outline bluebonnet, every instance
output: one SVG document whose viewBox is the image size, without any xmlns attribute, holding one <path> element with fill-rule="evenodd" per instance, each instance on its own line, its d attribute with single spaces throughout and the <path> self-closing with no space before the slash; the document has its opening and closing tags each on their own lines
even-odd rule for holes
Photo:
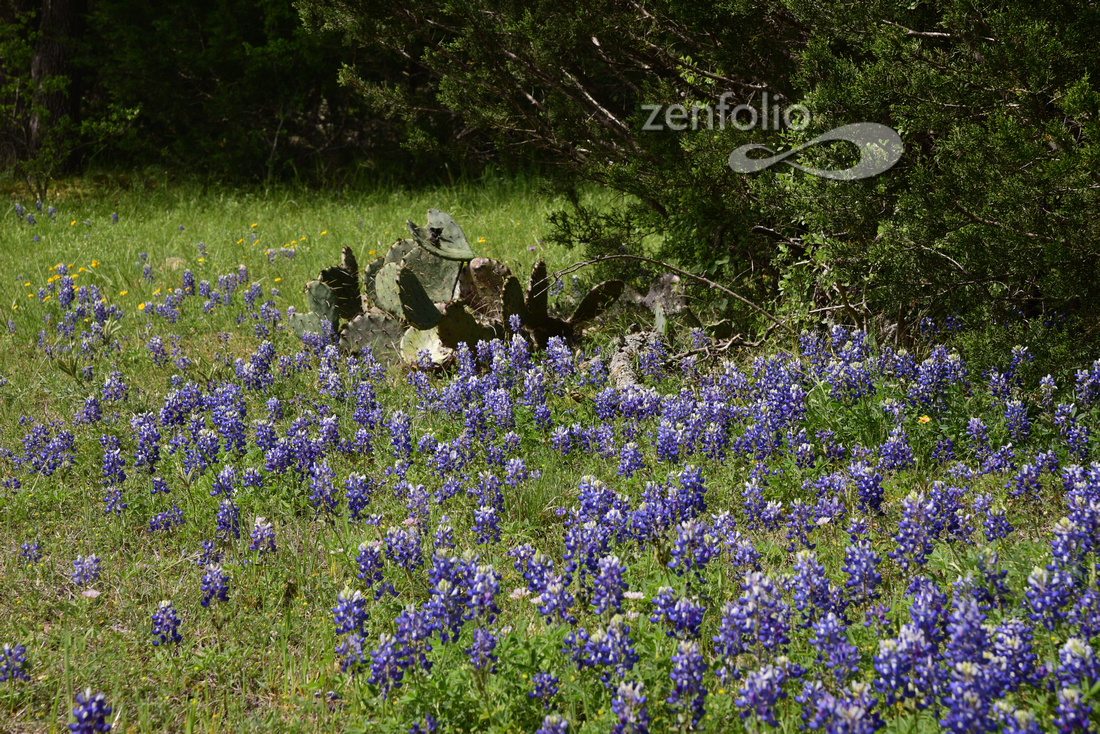
<svg viewBox="0 0 1100 734">
<path fill-rule="evenodd" d="M 860 539 L 852 542 L 846 547 L 843 570 L 848 577 L 844 584 L 853 603 L 860 604 L 873 601 L 879 597 L 878 587 L 882 580 L 881 574 L 876 570 L 880 561 L 868 540 Z"/>
<path fill-rule="evenodd" d="M 683 725 L 690 718 L 692 728 L 697 727 L 705 712 L 705 701 L 708 692 L 703 685 L 703 677 L 707 667 L 697 641 L 681 641 L 678 644 L 676 651 L 672 657 L 673 668 L 670 675 L 674 689 L 665 701 L 676 710 L 677 720 Z"/>
<path fill-rule="evenodd" d="M 884 495 L 881 484 L 882 480 L 881 475 L 865 463 L 856 461 L 851 464 L 849 471 L 858 493 L 860 509 L 872 513 L 880 513 Z"/>
<path fill-rule="evenodd" d="M 789 677 L 797 677 L 801 675 L 801 669 L 784 657 L 780 657 L 774 664 L 769 663 L 756 670 L 749 671 L 744 678 L 737 694 L 735 704 L 740 710 L 740 717 L 745 720 L 754 715 L 759 721 L 774 727 L 779 724 L 775 716 L 775 708 L 779 700 L 787 698 L 787 694 L 783 688 Z"/>
<path fill-rule="evenodd" d="M 185 523 L 185 521 L 182 510 L 174 504 L 171 509 L 157 514 L 149 520 L 149 532 L 164 531 L 169 531 Z"/>
<path fill-rule="evenodd" d="M 29 565 L 32 565 L 38 562 L 42 556 L 40 543 L 36 541 L 28 541 L 22 543 L 20 547 L 20 557 L 23 562 Z"/>
<path fill-rule="evenodd" d="M 501 535 L 499 524 L 499 516 L 495 507 L 482 505 L 475 509 L 474 514 L 475 525 L 474 529 L 477 534 L 476 543 L 481 545 L 499 542 Z"/>
<path fill-rule="evenodd" d="M 609 555 L 600 559 L 598 563 L 599 571 L 595 578 L 593 588 L 593 595 L 591 603 L 597 614 L 616 614 L 622 612 L 622 604 L 623 594 L 629 586 L 623 579 L 625 568 L 617 556 Z"/>
<path fill-rule="evenodd" d="M 792 584 L 794 605 L 802 614 L 804 626 L 809 627 L 819 615 L 826 615 L 830 613 L 843 617 L 847 604 L 840 591 L 825 574 L 825 568 L 818 562 L 813 550 L 800 550 L 795 557 Z"/>
<path fill-rule="evenodd" d="M 357 521 L 369 506 L 375 487 L 374 480 L 362 474 L 351 472 L 347 478 L 345 484 L 349 516 L 352 521 Z"/>
<path fill-rule="evenodd" d="M 250 550 L 258 553 L 262 556 L 268 553 L 276 553 L 276 547 L 274 529 L 272 523 L 266 521 L 265 517 L 256 517 L 251 536 Z"/>
<path fill-rule="evenodd" d="M 1100 634 L 1100 594 L 1095 587 L 1089 586 L 1078 598 L 1068 616 L 1071 623 L 1076 626 L 1081 637 L 1088 639 Z"/>
<path fill-rule="evenodd" d="M 98 693 L 93 696 L 90 687 L 84 691 L 76 693 L 75 699 L 76 705 L 71 711 L 77 722 L 68 724 L 71 734 L 93 734 L 110 731 L 113 725 L 106 723 L 106 718 L 112 713 L 112 707 L 107 705 L 104 693 Z"/>
<path fill-rule="evenodd" d="M 222 602 L 228 601 L 228 576 L 218 564 L 211 564 L 206 567 L 206 571 L 202 577 L 200 587 L 203 594 L 199 604 L 204 607 L 209 606 L 211 601 L 215 599 Z"/>
<path fill-rule="evenodd" d="M 1080 732 L 1084 733 L 1094 731 L 1091 723 L 1092 705 L 1088 703 L 1081 692 L 1074 688 L 1061 688 L 1057 695 L 1058 702 L 1053 721 L 1054 725 L 1058 731 L 1068 734 L 1072 732 Z"/>
<path fill-rule="evenodd" d="M 309 499 L 311 505 L 320 513 L 324 513 L 330 517 L 338 514 L 338 497 L 333 488 L 334 473 L 325 459 L 310 468 L 310 485 L 312 492 Z"/>
<path fill-rule="evenodd" d="M 859 670 L 859 649 L 848 641 L 848 627 L 835 613 L 829 612 L 813 624 L 814 635 L 809 642 L 817 651 L 817 662 L 823 662 L 828 669 L 833 671 L 837 683 L 842 683 L 846 678 Z"/>
<path fill-rule="evenodd" d="M 644 686 L 641 681 L 624 681 L 619 683 L 612 704 L 612 712 L 618 717 L 618 721 L 612 729 L 612 734 L 648 734 L 649 718 L 646 702 L 647 698 L 642 692 Z"/>
<path fill-rule="evenodd" d="M 240 538 L 240 525 L 239 510 L 230 498 L 222 499 L 215 516 L 217 536 L 228 541 L 230 534 L 235 538 Z"/>
<path fill-rule="evenodd" d="M 98 579 L 101 567 L 100 559 L 93 554 L 86 557 L 82 556 L 78 556 L 73 562 L 73 572 L 71 576 L 72 581 L 78 586 L 84 586 L 94 582 Z"/>
<path fill-rule="evenodd" d="M 1005 423 L 1009 433 L 1010 438 L 1015 442 L 1020 443 L 1025 442 L 1030 433 L 1030 422 L 1028 418 L 1026 408 L 1022 402 L 1018 400 L 1008 400 L 1005 405 Z"/>
<path fill-rule="evenodd" d="M 412 454 L 411 420 L 403 411 L 394 411 L 387 422 L 390 433 L 391 443 L 395 457 L 399 459 L 408 459 Z"/>
<path fill-rule="evenodd" d="M 416 610 L 415 605 L 408 604 L 397 616 L 395 622 L 397 642 L 405 657 L 415 661 L 426 673 L 431 671 L 432 663 L 427 657 L 427 653 L 431 652 L 432 646 L 429 641 L 434 631 L 430 615 L 427 611 Z"/>
<path fill-rule="evenodd" d="M 670 587 L 661 587 L 657 596 L 653 598 L 654 611 L 650 618 L 650 622 L 663 622 L 667 636 L 683 639 L 697 639 L 705 610 L 703 604 L 696 604 L 692 599 L 676 596 L 675 591 Z"/>
<path fill-rule="evenodd" d="M 182 636 L 178 631 L 181 621 L 171 601 L 167 600 L 162 600 L 152 615 L 152 625 L 153 645 L 158 646 L 170 642 L 178 644 L 182 640 Z"/>
<path fill-rule="evenodd" d="M 391 691 L 401 685 L 404 677 L 405 668 L 411 663 L 398 647 L 398 642 L 394 636 L 383 632 L 379 638 L 379 646 L 370 652 L 371 661 L 368 682 L 379 687 L 382 700 L 386 699 Z M 349 642 L 352 638 L 361 639 L 358 635 L 349 635 Z"/>
<path fill-rule="evenodd" d="M 535 734 L 567 734 L 568 730 L 568 721 L 564 718 L 557 714 L 549 714 L 544 719 L 542 724 Z"/>
<path fill-rule="evenodd" d="M 996 727 L 991 714 L 991 706 L 992 698 L 986 688 L 986 681 L 979 666 L 972 662 L 957 662 L 950 671 L 949 678 L 942 700 L 945 716 L 940 721 L 940 726 L 954 734 L 966 734 L 970 732 L 993 731 Z"/>
<path fill-rule="evenodd" d="M 1002 734 L 1042 734 L 1042 730 L 1039 726 L 1034 715 L 1031 711 L 1016 708 L 1004 701 L 995 701 L 992 706 L 992 711 L 1002 726 Z"/>
<path fill-rule="evenodd" d="M 536 699 L 542 702 L 545 710 L 548 710 L 550 706 L 550 700 L 558 693 L 559 687 L 559 678 L 553 675 L 548 671 L 540 671 L 534 674 L 532 681 L 535 689 L 528 693 L 528 697 Z"/>
<path fill-rule="evenodd" d="M 31 677 L 27 669 L 26 650 L 20 643 L 11 644 L 5 643 L 0 650 L 0 683 L 17 680 L 30 681 Z"/>
<path fill-rule="evenodd" d="M 125 461 L 122 457 L 118 437 L 111 435 L 105 435 L 100 437 L 100 443 L 103 450 L 102 466 L 103 484 L 109 487 L 125 482 L 126 476 L 124 471 Z"/>
<path fill-rule="evenodd" d="M 789 644 L 790 608 L 783 600 L 781 591 L 773 581 L 761 572 L 748 572 L 742 585 L 742 593 L 737 600 L 726 602 L 723 608 L 719 633 L 712 638 L 723 664 L 717 671 L 720 680 L 739 677 L 739 672 L 730 667 L 739 654 L 753 650 L 774 652 Z"/>
<path fill-rule="evenodd" d="M 879 467 L 884 470 L 900 470 L 909 468 L 915 465 L 914 457 L 907 434 L 902 426 L 898 425 L 892 429 L 886 442 L 883 443 L 880 449 L 880 458 Z"/>
<path fill-rule="evenodd" d="M 983 533 L 987 541 L 991 542 L 1007 537 L 1014 529 L 1007 519 L 1006 511 L 1002 508 L 994 509 L 992 496 L 986 493 L 977 495 L 974 500 L 973 509 L 982 514 Z"/>
<path fill-rule="evenodd" d="M 902 502 L 902 516 L 895 539 L 899 547 L 888 555 L 907 571 L 913 566 L 923 565 L 932 549 L 930 529 L 935 512 L 935 507 L 922 492 L 912 491 Z"/>
<path fill-rule="evenodd" d="M 1033 637 L 1031 628 L 1020 619 L 1012 618 L 997 626 L 993 632 L 992 656 L 987 655 L 988 663 L 987 670 L 991 680 L 991 687 L 995 687 L 1001 695 L 1018 690 L 1025 684 L 1039 685 L 1045 671 L 1041 671 L 1037 663 L 1038 659 L 1032 648 Z"/>
<path fill-rule="evenodd" d="M 698 580 L 702 580 L 702 574 L 710 560 L 720 551 L 717 540 L 711 533 L 712 528 L 705 522 L 695 519 L 686 519 L 677 526 L 677 535 L 671 551 L 672 557 L 667 566 L 674 570 L 679 577 L 688 572 L 693 572 Z"/>
<path fill-rule="evenodd" d="M 202 543 L 202 551 L 197 558 L 195 562 L 199 567 L 205 567 L 209 565 L 219 563 L 223 558 L 223 554 L 217 550 L 213 541 L 205 539 Z"/>
<path fill-rule="evenodd" d="M 568 589 L 569 581 L 559 574 L 551 574 L 546 581 L 545 587 L 538 596 L 538 610 L 548 624 L 557 621 L 563 621 L 572 624 L 575 620 L 568 610 L 574 605 L 574 598 Z"/>
<path fill-rule="evenodd" d="M 607 688 L 614 687 L 614 680 L 622 680 L 639 660 L 630 633 L 630 628 L 621 615 L 614 615 L 606 626 L 598 629 L 590 635 L 582 626 L 565 637 L 563 652 L 570 654 L 579 669 L 591 666 L 602 666 L 601 680 Z"/>
<path fill-rule="evenodd" d="M 384 548 L 386 556 L 397 566 L 409 572 L 414 572 L 423 565 L 423 556 L 420 543 L 420 537 L 416 527 L 412 526 L 407 531 L 397 527 L 389 527 L 384 539 Z"/>
<path fill-rule="evenodd" d="M 497 641 L 496 636 L 489 630 L 483 627 L 474 628 L 472 643 L 470 647 L 465 650 L 476 670 L 488 669 L 490 673 L 495 673 L 498 658 L 495 652 Z"/>
<path fill-rule="evenodd" d="M 1070 637 L 1059 651 L 1059 665 L 1055 671 L 1055 675 L 1059 683 L 1064 686 L 1089 686 L 1100 677 L 1100 664 L 1091 645 L 1084 638 Z"/>
<path fill-rule="evenodd" d="M 113 401 L 120 401 L 124 399 L 128 392 L 129 388 L 123 381 L 122 373 L 117 371 L 112 371 L 106 379 L 102 391 L 102 396 L 104 400 Z"/>
<path fill-rule="evenodd" d="M 225 465 L 215 476 L 212 482 L 210 493 L 211 496 L 223 495 L 227 498 L 231 497 L 234 492 L 234 486 L 236 479 L 236 471 L 232 465 Z"/>
<path fill-rule="evenodd" d="M 1073 599 L 1073 582 L 1062 570 L 1034 567 L 1028 577 L 1025 597 L 1030 610 L 1030 617 L 1033 621 L 1040 622 L 1049 630 L 1053 630 L 1057 624 L 1064 620 L 1066 616 L 1065 609 Z"/>
<path fill-rule="evenodd" d="M 137 447 L 135 451 L 133 465 L 135 469 L 144 469 L 150 474 L 155 473 L 155 468 L 160 456 L 159 442 L 161 436 L 157 426 L 156 418 L 152 413 L 146 412 L 134 416 L 130 422 L 131 428 L 137 440 Z"/>
</svg>

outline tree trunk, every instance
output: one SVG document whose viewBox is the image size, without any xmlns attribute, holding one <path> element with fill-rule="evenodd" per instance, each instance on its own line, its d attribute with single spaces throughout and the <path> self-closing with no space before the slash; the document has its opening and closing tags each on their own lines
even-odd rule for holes
<svg viewBox="0 0 1100 734">
<path fill-rule="evenodd" d="M 75 62 L 78 45 L 83 32 L 85 16 L 87 12 L 87 0 L 43 0 L 38 24 L 39 34 L 31 66 L 31 78 L 37 90 L 35 102 L 41 112 L 35 111 L 30 122 L 30 154 L 37 153 L 52 129 L 67 118 L 75 124 L 79 119 L 80 83 Z M 73 162 L 71 155 L 63 164 L 64 169 L 70 167 Z"/>
</svg>

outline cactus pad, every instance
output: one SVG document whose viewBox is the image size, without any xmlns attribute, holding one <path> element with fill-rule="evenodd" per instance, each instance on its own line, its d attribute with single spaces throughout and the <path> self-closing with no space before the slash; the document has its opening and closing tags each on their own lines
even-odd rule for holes
<svg viewBox="0 0 1100 734">
<path fill-rule="evenodd" d="M 462 230 L 451 216 L 436 209 L 429 209 L 426 227 L 419 227 L 410 221 L 406 223 L 411 235 L 421 247 L 436 256 L 447 260 L 466 261 L 472 260 L 475 256 Z"/>
<path fill-rule="evenodd" d="M 431 329 L 438 325 L 443 316 L 434 304 L 432 299 L 426 291 L 415 273 L 409 267 L 401 267 L 398 276 L 398 288 L 401 311 L 404 317 L 414 328 L 424 330 Z"/>
</svg>

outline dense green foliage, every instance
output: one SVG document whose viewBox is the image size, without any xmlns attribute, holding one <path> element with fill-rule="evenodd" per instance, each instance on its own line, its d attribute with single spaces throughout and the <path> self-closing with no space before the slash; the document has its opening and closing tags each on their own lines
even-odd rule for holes
<svg viewBox="0 0 1100 734">
<path fill-rule="evenodd" d="M 422 126 L 440 105 L 488 137 L 502 156 L 551 162 L 550 179 L 566 189 L 577 181 L 594 182 L 631 195 L 616 212 L 569 209 L 557 217 L 558 237 L 599 254 L 637 250 L 645 235 L 658 235 L 663 255 L 708 272 L 736 278 L 746 293 L 762 299 L 783 295 L 793 317 L 824 313 L 851 321 L 890 320 L 904 342 L 921 316 L 959 314 L 977 325 L 1012 315 L 1092 314 L 1097 301 L 1096 236 L 1097 24 L 1096 7 L 1078 3 L 1023 6 L 1014 3 L 802 2 L 691 4 L 675 3 L 516 4 L 486 1 L 378 3 L 304 0 L 298 3 L 311 27 L 340 32 L 370 58 L 404 57 L 425 73 L 406 80 L 370 83 L 349 70 L 344 74 L 376 109 L 387 109 L 407 125 Z M 884 175 L 858 182 L 827 181 L 778 166 L 753 176 L 735 174 L 725 165 L 728 152 L 745 143 L 760 143 L 776 150 L 793 147 L 841 124 L 865 121 L 892 125 L 908 146 L 901 163 Z M 723 91 L 761 110 L 765 91 L 773 105 L 806 104 L 814 121 L 805 131 L 753 129 L 644 130 L 647 104 L 716 105 Z M 834 145 L 805 150 L 802 159 L 842 168 L 845 151 Z"/>
</svg>

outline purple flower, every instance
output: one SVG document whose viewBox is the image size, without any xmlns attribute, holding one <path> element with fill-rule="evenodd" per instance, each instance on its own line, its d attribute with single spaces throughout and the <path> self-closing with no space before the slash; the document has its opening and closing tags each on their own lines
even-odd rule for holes
<svg viewBox="0 0 1100 734">
<path fill-rule="evenodd" d="M 106 704 L 106 696 L 102 693 L 92 695 L 90 687 L 83 692 L 77 692 L 75 697 L 76 705 L 71 711 L 77 722 L 68 724 L 71 734 L 93 734 L 111 731 L 112 725 L 105 722 L 112 711 L 112 707 Z"/>
<path fill-rule="evenodd" d="M 536 732 L 536 734 L 567 734 L 568 728 L 568 721 L 557 714 L 550 714 L 545 717 L 541 726 Z"/>
<path fill-rule="evenodd" d="M 27 670 L 26 651 L 24 647 L 18 643 L 12 644 L 5 643 L 0 651 L 0 683 L 17 680 L 30 681 L 31 677 Z"/>
<path fill-rule="evenodd" d="M 152 625 L 153 645 L 157 646 L 170 642 L 178 644 L 183 638 L 178 631 L 181 621 L 171 601 L 163 599 L 159 604 L 157 609 L 152 615 Z"/>
<path fill-rule="evenodd" d="M 223 602 L 228 601 L 228 577 L 219 565 L 213 564 L 206 567 L 206 571 L 201 580 L 201 590 L 203 594 L 200 605 L 207 608 L 213 599 Z"/>
<path fill-rule="evenodd" d="M 538 671 L 533 677 L 534 690 L 528 693 L 528 697 L 542 701 L 544 706 L 544 710 L 548 710 L 550 705 L 550 699 L 557 695 L 559 688 L 559 678 L 553 675 L 548 671 Z"/>
<path fill-rule="evenodd" d="M 480 627 L 474 630 L 472 643 L 470 647 L 465 650 L 476 670 L 488 669 L 490 673 L 496 673 L 496 663 L 498 659 L 495 650 L 497 643 L 496 636 L 487 629 Z"/>
<path fill-rule="evenodd" d="M 649 718 L 646 702 L 647 698 L 642 692 L 644 684 L 640 681 L 624 682 L 619 683 L 612 704 L 612 711 L 618 718 L 618 722 L 612 729 L 612 734 L 648 734 Z"/>
<path fill-rule="evenodd" d="M 276 553 L 276 545 L 273 524 L 267 521 L 262 517 L 257 517 L 251 535 L 251 541 L 250 550 L 257 552 L 262 556 L 268 553 Z"/>
<path fill-rule="evenodd" d="M 689 718 L 694 729 L 705 714 L 705 702 L 707 691 L 703 686 L 703 677 L 707 667 L 697 641 L 680 641 L 672 658 L 673 668 L 670 675 L 673 685 L 673 691 L 665 701 L 675 709 L 678 721 L 682 727 Z"/>
<path fill-rule="evenodd" d="M 78 586 L 83 586 L 92 583 L 98 579 L 101 565 L 100 560 L 95 554 L 86 557 L 78 556 L 73 562 L 73 566 L 74 570 L 71 576 L 72 581 Z"/>
</svg>

